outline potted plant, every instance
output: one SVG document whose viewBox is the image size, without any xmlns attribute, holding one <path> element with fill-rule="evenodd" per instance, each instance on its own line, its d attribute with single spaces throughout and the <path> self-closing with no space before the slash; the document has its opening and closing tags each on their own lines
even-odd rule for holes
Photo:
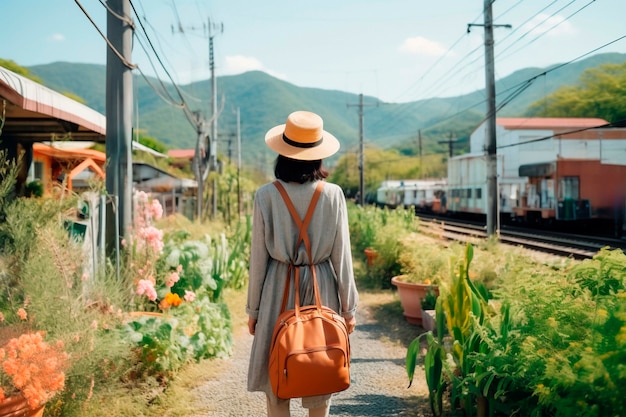
<svg viewBox="0 0 626 417">
<path fill-rule="evenodd" d="M 401 274 L 392 278 L 391 283 L 396 286 L 406 320 L 411 324 L 422 325 L 421 300 L 426 297 L 429 290 L 438 295 L 439 291 L 438 284 L 448 277 L 450 269 L 450 260 L 454 254 L 454 250 L 458 245 L 452 244 L 446 246 L 436 239 L 417 233 L 412 233 L 400 241 L 399 262 L 401 269 Z"/>
<path fill-rule="evenodd" d="M 65 383 L 65 373 L 68 363 L 68 354 L 64 351 L 62 342 L 50 344 L 44 340 L 44 332 L 36 332 L 27 331 L 9 338 L 8 343 L 3 343 L 0 349 L 0 416 L 13 416 L 40 417 L 47 402 L 64 389 Z M 17 314 L 26 314 L 21 311 Z"/>
</svg>

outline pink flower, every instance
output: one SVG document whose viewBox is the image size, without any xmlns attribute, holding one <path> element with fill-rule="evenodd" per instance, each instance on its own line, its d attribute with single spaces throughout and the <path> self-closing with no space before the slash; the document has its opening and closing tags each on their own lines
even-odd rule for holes
<svg viewBox="0 0 626 417">
<path fill-rule="evenodd" d="M 137 233 L 137 237 L 142 240 L 157 253 L 161 252 L 164 246 L 162 239 L 163 239 L 163 231 L 153 226 L 149 226 L 138 229 Z"/>
<path fill-rule="evenodd" d="M 188 302 L 192 302 L 195 300 L 196 296 L 196 294 L 195 293 L 191 291 L 185 290 L 185 294 L 183 298 Z"/>
<path fill-rule="evenodd" d="M 178 273 L 176 272 L 171 272 L 168 278 L 167 277 L 166 286 L 169 288 L 173 287 L 177 281 L 178 282 L 180 279 L 180 277 Z"/>
<path fill-rule="evenodd" d="M 163 210 L 161 205 L 159 201 L 157 200 L 152 200 L 151 207 L 150 206 L 152 216 L 155 220 L 159 220 L 162 216 L 163 214 Z"/>
<path fill-rule="evenodd" d="M 155 301 L 157 297 L 156 291 L 154 287 L 154 283 L 150 280 L 142 279 L 138 281 L 136 293 L 139 295 L 146 295 L 150 301 Z"/>
<path fill-rule="evenodd" d="M 23 308 L 19 308 L 17 311 L 17 313 L 18 317 L 22 320 L 26 320 L 28 316 L 28 315 L 25 309 Z"/>
</svg>

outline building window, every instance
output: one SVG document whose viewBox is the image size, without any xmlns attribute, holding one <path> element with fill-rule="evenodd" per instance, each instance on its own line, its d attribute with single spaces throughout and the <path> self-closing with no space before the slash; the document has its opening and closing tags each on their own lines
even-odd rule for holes
<svg viewBox="0 0 626 417">
<path fill-rule="evenodd" d="M 579 200 L 579 177 L 570 176 L 572 177 L 564 177 L 560 178 L 559 197 L 560 200 L 567 199 Z"/>
</svg>

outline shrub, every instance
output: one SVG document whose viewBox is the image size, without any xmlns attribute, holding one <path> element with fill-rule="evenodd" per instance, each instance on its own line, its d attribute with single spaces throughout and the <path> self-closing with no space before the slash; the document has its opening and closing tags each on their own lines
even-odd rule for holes
<svg viewBox="0 0 626 417">
<path fill-rule="evenodd" d="M 355 270 L 357 278 L 363 286 L 374 288 L 391 288 L 391 278 L 400 274 L 399 254 L 400 248 L 400 239 L 407 234 L 417 230 L 417 220 L 412 210 L 400 208 L 393 210 L 371 206 L 366 207 L 349 204 L 348 209 L 351 240 L 353 257 L 359 261 L 365 261 L 364 249 L 370 248 L 376 251 L 377 255 L 372 265 L 365 268 L 360 266 L 360 262 L 356 265 Z"/>
</svg>

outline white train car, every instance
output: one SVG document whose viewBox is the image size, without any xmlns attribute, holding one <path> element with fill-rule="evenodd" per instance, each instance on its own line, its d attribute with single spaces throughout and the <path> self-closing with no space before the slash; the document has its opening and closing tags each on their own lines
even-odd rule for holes
<svg viewBox="0 0 626 417">
<path fill-rule="evenodd" d="M 404 198 L 404 206 L 408 208 L 412 206 L 415 207 L 416 212 L 441 212 L 441 198 L 445 195 L 447 184 L 446 179 L 425 179 L 413 181 L 405 185 Z"/>
<path fill-rule="evenodd" d="M 405 180 L 389 180 L 383 182 L 377 191 L 377 204 L 382 207 L 395 208 L 402 205 L 404 208 L 415 207 L 416 211 L 439 211 L 441 203 L 441 196 L 445 194 L 446 183 L 446 179 L 435 179 L 413 180 L 407 179 Z"/>
<path fill-rule="evenodd" d="M 444 205 L 450 215 L 455 213 L 482 216 L 487 214 L 487 171 L 486 156 L 482 154 L 467 154 L 450 158 L 448 163 L 447 194 L 444 199 Z M 499 198 L 498 204 L 501 215 L 513 216 L 513 207 L 517 207 L 521 194 L 526 189 L 527 177 L 515 177 L 505 176 L 503 158 L 499 155 L 497 159 L 497 182 Z"/>
<path fill-rule="evenodd" d="M 388 180 L 382 182 L 380 187 L 377 190 L 376 204 L 380 207 L 384 207 L 395 208 L 403 203 L 404 199 L 404 194 L 403 181 L 399 180 Z"/>
</svg>

